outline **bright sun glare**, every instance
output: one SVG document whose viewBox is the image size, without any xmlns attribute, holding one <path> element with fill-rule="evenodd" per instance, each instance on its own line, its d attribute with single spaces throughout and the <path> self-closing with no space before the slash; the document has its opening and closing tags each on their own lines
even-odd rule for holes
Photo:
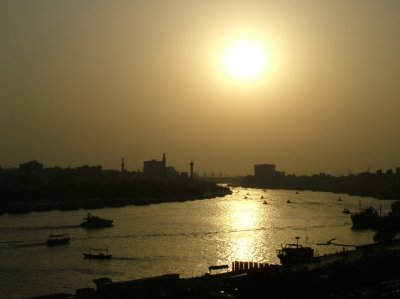
<svg viewBox="0 0 400 299">
<path fill-rule="evenodd" d="M 259 76 L 264 72 L 266 65 L 266 54 L 263 48 L 255 42 L 249 41 L 241 41 L 236 43 L 229 48 L 226 54 L 225 59 L 225 66 L 229 74 L 234 77 L 238 79 L 245 80 L 249 80 L 254 79 Z"/>
</svg>

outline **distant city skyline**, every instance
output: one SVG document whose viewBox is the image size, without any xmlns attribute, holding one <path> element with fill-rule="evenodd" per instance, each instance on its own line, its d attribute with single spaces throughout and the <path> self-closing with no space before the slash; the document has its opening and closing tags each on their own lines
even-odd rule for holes
<svg viewBox="0 0 400 299">
<path fill-rule="evenodd" d="M 104 167 L 102 163 L 94 164 L 85 163 L 77 165 L 46 165 L 36 159 L 22 162 L 12 166 L 7 166 L 0 164 L 0 169 L 16 169 L 28 163 L 39 163 L 42 167 L 47 168 L 59 167 L 64 168 L 77 168 L 85 166 L 93 167 L 98 166 L 105 170 L 114 170 L 124 172 L 146 172 L 146 167 L 152 172 L 160 173 L 162 172 L 161 168 L 165 168 L 172 173 L 181 173 L 193 177 L 193 175 L 200 177 L 206 176 L 210 177 L 213 176 L 217 177 L 222 176 L 233 177 L 238 176 L 257 175 L 257 169 L 268 169 L 268 171 L 272 171 L 284 175 L 295 175 L 299 176 L 306 175 L 318 175 L 323 174 L 335 176 L 345 176 L 353 174 L 371 173 L 372 174 L 387 174 L 398 173 L 400 170 L 400 166 L 395 166 L 386 168 L 378 167 L 375 169 L 369 168 L 358 171 L 354 171 L 348 168 L 346 171 L 333 173 L 320 171 L 321 172 L 309 173 L 297 173 L 288 169 L 283 169 L 273 163 L 256 163 L 250 167 L 252 169 L 248 173 L 236 174 L 231 174 L 221 171 L 199 171 L 194 168 L 195 163 L 192 159 L 187 165 L 182 168 L 176 168 L 172 161 L 167 163 L 165 152 L 164 152 L 161 160 L 157 160 L 157 157 L 151 158 L 141 162 L 141 166 L 135 169 L 130 169 L 126 167 L 125 161 L 125 157 L 122 157 L 119 163 L 119 167 Z"/>
<path fill-rule="evenodd" d="M 234 175 L 252 174 L 254 164 L 272 163 L 286 173 L 306 174 L 327 173 L 335 175 L 397 168 L 400 164 L 400 54 L 400 1 L 391 0 L 380 2 L 371 0 L 333 1 L 306 0 L 268 1 L 254 0 L 239 2 L 227 1 L 119 1 L 91 0 L 82 2 L 45 0 L 33 1 L 2 0 L 0 4 L 0 130 L 1 142 L 0 165 L 12 168 L 31 160 L 37 160 L 47 166 L 74 167 L 81 165 L 101 165 L 107 169 L 119 169 L 122 156 L 127 170 L 141 169 L 144 160 L 159 159 L 160 153 L 167 153 L 169 161 L 179 170 L 190 172 L 190 161 L 195 162 L 195 172 Z"/>
</svg>

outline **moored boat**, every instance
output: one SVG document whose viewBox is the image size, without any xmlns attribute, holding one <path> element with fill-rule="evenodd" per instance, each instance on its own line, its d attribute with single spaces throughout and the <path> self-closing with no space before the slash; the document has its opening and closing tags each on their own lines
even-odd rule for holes
<svg viewBox="0 0 400 299">
<path fill-rule="evenodd" d="M 356 214 L 351 214 L 352 226 L 355 230 L 356 229 L 378 228 L 380 224 L 382 221 L 383 217 L 379 216 L 377 211 L 374 207 L 369 207 Z"/>
<path fill-rule="evenodd" d="M 287 244 L 280 249 L 277 250 L 277 256 L 280 260 L 280 261 L 283 266 L 299 264 L 304 263 L 310 261 L 314 258 L 314 249 L 310 247 L 299 244 L 299 241 L 300 237 L 296 237 L 296 241 L 298 241 L 294 244 Z"/>
</svg>

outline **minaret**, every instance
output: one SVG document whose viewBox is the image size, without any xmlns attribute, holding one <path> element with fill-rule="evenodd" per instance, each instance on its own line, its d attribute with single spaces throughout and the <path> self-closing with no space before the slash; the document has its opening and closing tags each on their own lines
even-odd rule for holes
<svg viewBox="0 0 400 299">
<path fill-rule="evenodd" d="M 167 154 L 163 153 L 163 159 L 162 161 L 163 165 L 162 174 L 165 179 L 166 177 L 166 155 Z"/>
<path fill-rule="evenodd" d="M 190 163 L 190 179 L 193 179 L 193 168 L 194 164 L 192 160 Z"/>
<path fill-rule="evenodd" d="M 125 168 L 124 157 L 122 157 L 121 166 L 121 171 L 122 173 L 125 172 Z"/>
</svg>

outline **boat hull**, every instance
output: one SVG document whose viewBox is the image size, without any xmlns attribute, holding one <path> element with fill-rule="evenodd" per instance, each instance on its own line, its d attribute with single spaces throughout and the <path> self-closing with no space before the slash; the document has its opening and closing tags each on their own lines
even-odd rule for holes
<svg viewBox="0 0 400 299">
<path fill-rule="evenodd" d="M 87 253 L 83 253 L 84 258 L 87 259 L 105 260 L 108 260 L 112 258 L 112 255 L 106 254 L 95 254 Z"/>
</svg>

